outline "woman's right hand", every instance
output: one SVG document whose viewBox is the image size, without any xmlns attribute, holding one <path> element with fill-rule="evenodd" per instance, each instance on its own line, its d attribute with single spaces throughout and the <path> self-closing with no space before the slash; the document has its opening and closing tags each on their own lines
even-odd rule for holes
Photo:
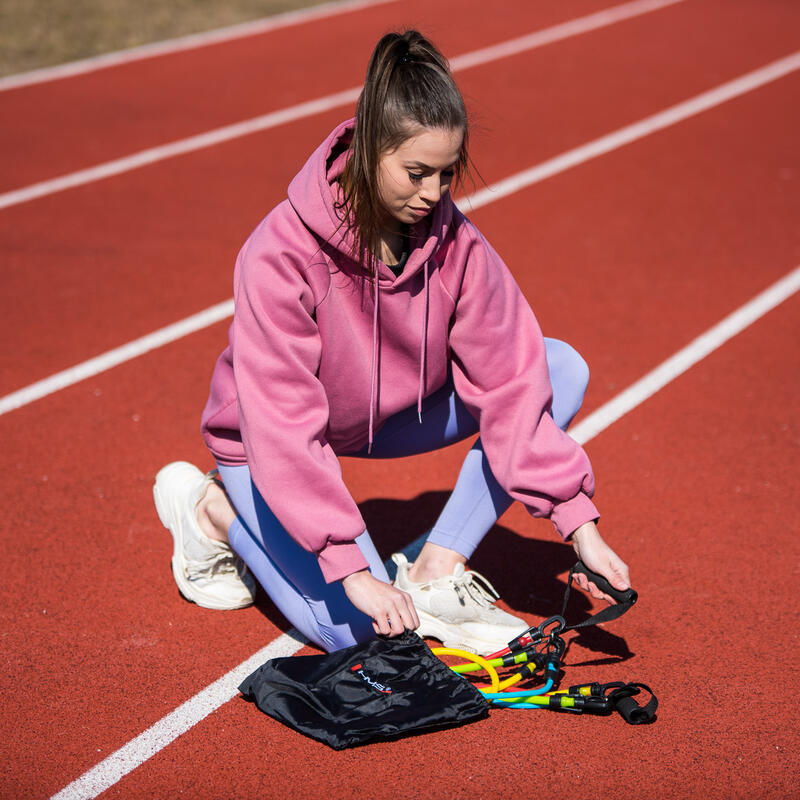
<svg viewBox="0 0 800 800">
<path fill-rule="evenodd" d="M 623 591 L 631 586 L 628 566 L 603 540 L 594 522 L 587 522 L 572 533 L 570 538 L 577 556 L 589 569 L 602 575 L 616 590 Z M 605 600 L 611 604 L 617 603 L 614 599 L 601 591 L 595 584 L 590 582 L 586 575 L 575 573 L 575 581 L 583 590 L 587 591 L 594 597 Z"/>
<path fill-rule="evenodd" d="M 405 629 L 416 629 L 420 623 L 410 595 L 374 577 L 367 569 L 349 575 L 342 579 L 343 587 L 348 598 L 355 607 L 372 618 L 374 631 L 379 634 L 393 636 L 402 634 Z"/>
</svg>

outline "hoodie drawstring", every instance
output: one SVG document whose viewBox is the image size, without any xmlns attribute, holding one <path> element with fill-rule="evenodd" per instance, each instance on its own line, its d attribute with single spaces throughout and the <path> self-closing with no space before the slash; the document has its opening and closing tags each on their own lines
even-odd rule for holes
<svg viewBox="0 0 800 800">
<path fill-rule="evenodd" d="M 373 326 L 373 346 L 371 378 L 370 413 L 369 422 L 368 445 L 368 454 L 371 454 L 374 434 L 374 413 L 376 401 L 376 380 L 377 376 L 378 342 L 379 304 L 379 285 L 377 269 L 374 275 L 374 303 Z"/>
<path fill-rule="evenodd" d="M 419 422 L 422 423 L 422 403 L 424 388 L 426 357 L 427 330 L 428 324 L 429 300 L 428 264 L 426 261 L 423 265 L 425 302 L 424 310 L 423 325 L 420 348 L 420 366 L 418 396 L 417 409 Z"/>
<path fill-rule="evenodd" d="M 369 419 L 368 446 L 368 454 L 371 454 L 374 437 L 374 418 L 376 402 L 376 389 L 378 368 L 379 314 L 379 281 L 376 273 L 374 280 L 373 346 L 371 376 L 370 414 Z M 422 270 L 424 278 L 424 291 L 425 297 L 424 312 L 420 346 L 420 364 L 417 409 L 419 422 L 422 423 L 422 403 L 424 391 L 427 346 L 427 336 L 429 309 L 429 293 L 428 262 L 424 262 Z"/>
</svg>

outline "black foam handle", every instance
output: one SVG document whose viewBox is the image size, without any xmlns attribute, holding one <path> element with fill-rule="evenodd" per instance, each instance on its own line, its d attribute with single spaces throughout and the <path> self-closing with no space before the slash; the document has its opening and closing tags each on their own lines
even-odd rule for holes
<svg viewBox="0 0 800 800">
<path fill-rule="evenodd" d="M 610 596 L 619 604 L 631 605 L 635 604 L 638 598 L 638 594 L 632 587 L 625 590 L 617 590 L 610 584 L 606 578 L 599 574 L 590 570 L 582 561 L 578 561 L 573 568 L 573 573 L 582 573 L 602 592 Z"/>
</svg>

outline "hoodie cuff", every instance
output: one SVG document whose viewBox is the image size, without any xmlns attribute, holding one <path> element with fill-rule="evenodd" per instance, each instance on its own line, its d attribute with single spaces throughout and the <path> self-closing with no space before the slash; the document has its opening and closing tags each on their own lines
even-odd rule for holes
<svg viewBox="0 0 800 800">
<path fill-rule="evenodd" d="M 600 515 L 592 500 L 582 492 L 569 500 L 555 505 L 550 517 L 561 537 L 565 540 L 579 527 L 587 522 L 597 520 Z"/>
<path fill-rule="evenodd" d="M 367 569 L 369 565 L 358 545 L 354 541 L 349 542 L 330 542 L 317 554 L 319 565 L 326 583 L 332 583 L 360 570 Z"/>
</svg>

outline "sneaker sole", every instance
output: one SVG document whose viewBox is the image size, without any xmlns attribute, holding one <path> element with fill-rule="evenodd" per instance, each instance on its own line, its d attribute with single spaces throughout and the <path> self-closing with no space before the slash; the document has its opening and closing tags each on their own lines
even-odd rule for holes
<svg viewBox="0 0 800 800">
<path fill-rule="evenodd" d="M 514 638 L 513 634 L 503 641 L 485 639 L 459 630 L 457 625 L 451 625 L 421 609 L 416 609 L 420 622 L 420 627 L 416 630 L 420 636 L 436 638 L 446 647 L 460 649 L 483 656 L 491 654 L 506 646 L 509 641 Z"/>
<path fill-rule="evenodd" d="M 182 462 L 176 462 L 163 468 L 157 473 L 153 489 L 153 497 L 157 513 L 162 524 L 171 533 L 173 540 L 173 555 L 171 561 L 172 573 L 180 593 L 187 601 L 192 602 L 201 607 L 213 610 L 232 610 L 249 607 L 253 601 L 244 602 L 240 604 L 225 604 L 217 603 L 197 594 L 195 588 L 191 586 L 184 576 L 180 561 L 180 553 L 183 548 L 182 536 L 175 531 L 180 529 L 176 522 L 180 516 L 180 511 L 171 506 L 163 499 L 159 490 L 159 484 L 163 485 L 170 474 L 183 469 Z"/>
</svg>

